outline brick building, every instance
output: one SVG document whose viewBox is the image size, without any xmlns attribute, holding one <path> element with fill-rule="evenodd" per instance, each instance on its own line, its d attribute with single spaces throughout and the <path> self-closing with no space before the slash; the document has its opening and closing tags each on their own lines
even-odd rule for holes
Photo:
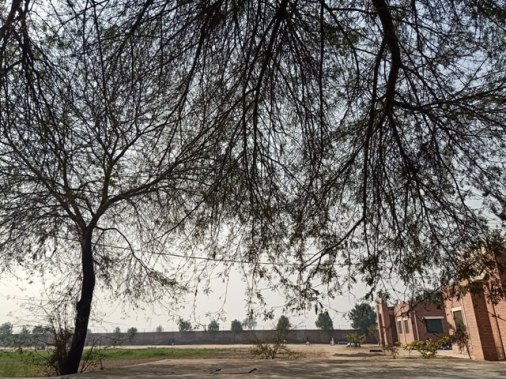
<svg viewBox="0 0 506 379">
<path fill-rule="evenodd" d="M 468 354 L 474 359 L 481 360 L 506 360 L 506 300 L 503 299 L 496 303 L 487 298 L 488 292 L 485 286 L 483 293 L 474 293 L 468 292 L 464 295 L 452 297 L 445 301 L 446 318 L 451 330 L 449 334 L 453 334 L 459 323 L 465 326 L 469 339 L 468 347 L 469 351 L 465 348 L 463 349 L 456 344 L 453 344 L 453 349 L 455 353 Z"/>
<path fill-rule="evenodd" d="M 505 268 L 506 256 L 504 250 L 498 252 L 490 249 L 480 248 L 476 254 L 465 256 L 465 262 L 469 267 L 464 267 L 464 271 L 472 273 L 466 279 L 462 279 L 459 284 L 447 289 L 445 303 L 446 319 L 450 326 L 450 334 L 455 333 L 459 324 L 465 327 L 464 329 L 468 336 L 467 348 L 453 343 L 453 350 L 457 353 L 468 354 L 471 358 L 479 360 L 506 360 L 506 354 L 506 272 Z M 473 270 L 468 269 L 471 264 Z"/>
<path fill-rule="evenodd" d="M 387 346 L 397 342 L 403 345 L 407 344 L 415 340 L 424 340 L 431 339 L 436 340 L 448 335 L 449 331 L 449 327 L 445 318 L 445 311 L 441 305 L 433 302 L 413 302 L 409 303 L 405 302 L 392 306 L 388 306 L 385 300 L 381 299 L 376 301 L 376 308 L 379 339 L 381 346 Z"/>
</svg>

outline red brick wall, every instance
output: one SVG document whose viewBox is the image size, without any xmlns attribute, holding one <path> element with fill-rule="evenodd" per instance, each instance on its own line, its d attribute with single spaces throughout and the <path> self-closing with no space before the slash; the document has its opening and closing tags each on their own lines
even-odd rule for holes
<svg viewBox="0 0 506 379">
<path fill-rule="evenodd" d="M 405 303 L 399 304 L 394 307 L 394 312 L 396 323 L 400 320 L 402 324 L 402 331 L 397 331 L 400 344 L 407 344 L 415 340 L 439 339 L 449 334 L 449 328 L 445 318 L 445 313 L 444 308 L 433 303 L 422 302 L 412 305 Z M 443 333 L 438 334 L 430 333 L 427 330 L 425 322 L 425 317 L 441 317 L 443 324 Z M 406 334 L 405 327 L 405 323 L 407 321 L 409 330 Z"/>
<path fill-rule="evenodd" d="M 388 307 L 386 301 L 380 299 L 376 303 L 377 326 L 378 330 L 379 340 L 380 345 L 384 347 L 392 344 L 397 341 L 394 320 L 392 309 L 391 307 Z"/>
<path fill-rule="evenodd" d="M 451 298 L 445 301 L 446 315 L 447 320 L 451 327 L 455 329 L 455 323 L 453 319 L 452 309 L 460 307 L 463 311 L 464 321 L 469 336 L 471 357 L 478 360 L 502 360 L 506 359 L 505 349 L 506 351 L 506 300 L 502 300 L 498 304 L 494 304 L 487 298 L 486 289 L 484 293 L 474 294 L 467 293 L 461 296 L 460 301 L 456 298 Z M 455 344 L 453 350 L 457 352 L 458 348 Z"/>
</svg>

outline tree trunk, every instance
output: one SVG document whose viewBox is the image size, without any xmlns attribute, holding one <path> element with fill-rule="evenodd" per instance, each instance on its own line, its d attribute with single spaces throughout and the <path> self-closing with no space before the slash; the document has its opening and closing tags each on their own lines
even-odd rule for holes
<svg viewBox="0 0 506 379">
<path fill-rule="evenodd" d="M 92 245 L 92 238 L 93 228 L 89 227 L 84 231 L 81 245 L 82 263 L 82 281 L 81 296 L 76 306 L 76 311 L 75 326 L 70 348 L 68 353 L 67 360 L 60 369 L 60 374 L 64 375 L 77 373 L 83 351 L 86 338 L 95 284 L 95 275 L 93 262 Z"/>
</svg>

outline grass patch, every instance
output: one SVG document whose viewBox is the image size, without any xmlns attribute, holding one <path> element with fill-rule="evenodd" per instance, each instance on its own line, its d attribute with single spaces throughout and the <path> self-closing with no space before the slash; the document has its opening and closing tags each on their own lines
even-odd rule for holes
<svg viewBox="0 0 506 379">
<path fill-rule="evenodd" d="M 9 377 L 38 376 L 43 375 L 44 372 L 43 365 L 46 359 L 49 355 L 49 352 L 45 351 L 25 351 L 0 351 L 0 377 Z"/>
<path fill-rule="evenodd" d="M 226 348 L 215 349 L 201 348 L 140 348 L 134 349 L 113 348 L 109 349 L 96 350 L 92 359 L 97 361 L 100 357 L 105 367 L 108 361 L 136 361 L 152 359 L 197 359 L 220 358 L 234 356 L 244 356 L 249 354 L 248 349 Z M 36 351 L 32 350 L 14 351 L 0 351 L 0 377 L 44 376 L 44 365 L 51 352 L 49 351 Z M 86 357 L 86 349 L 82 356 Z"/>
<path fill-rule="evenodd" d="M 142 348 L 140 349 L 111 349 L 103 350 L 101 354 L 104 360 L 111 359 L 149 359 L 153 358 L 168 359 L 189 359 L 194 358 L 198 359 L 215 358 L 222 356 L 227 353 L 240 352 L 238 349 L 229 349 L 223 348 L 223 349 L 191 348 Z"/>
</svg>

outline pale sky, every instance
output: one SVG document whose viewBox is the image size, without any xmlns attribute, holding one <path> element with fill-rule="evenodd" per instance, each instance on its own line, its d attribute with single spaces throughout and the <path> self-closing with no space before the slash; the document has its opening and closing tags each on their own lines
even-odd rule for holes
<svg viewBox="0 0 506 379">
<path fill-rule="evenodd" d="M 147 305 L 142 309 L 128 309 L 128 302 L 120 301 L 113 303 L 97 288 L 94 304 L 94 318 L 90 324 L 90 330 L 97 332 L 112 332 L 117 326 L 124 330 L 134 326 L 140 331 L 154 331 L 157 326 L 161 325 L 165 331 L 177 330 L 176 322 L 179 317 L 190 320 L 195 324 L 208 324 L 212 318 L 219 316 L 220 330 L 229 330 L 231 321 L 235 319 L 244 320 L 246 316 L 245 286 L 239 273 L 230 275 L 228 289 L 220 280 L 212 284 L 213 291 L 210 296 L 200 295 L 188 295 L 184 300 L 179 302 L 179 308 L 175 309 L 170 305 Z M 28 284 L 28 279 L 20 280 L 2 277 L 0 281 L 0 324 L 4 322 L 12 322 L 17 330 L 24 325 L 31 327 L 44 322 L 42 314 L 35 314 L 31 306 L 47 299 L 40 284 Z M 351 292 L 323 304 L 328 310 L 333 320 L 334 328 L 350 328 L 350 321 L 344 316 L 366 292 L 366 288 L 362 285 L 358 284 Z M 285 313 L 289 318 L 293 328 L 315 328 L 316 313 L 312 310 L 299 314 L 293 314 Z M 266 297 L 269 306 L 279 307 L 275 312 L 275 317 L 273 321 L 257 319 L 258 324 L 256 329 L 269 329 L 273 327 L 278 317 L 282 314 L 281 307 L 284 301 L 276 294 L 271 294 Z"/>
</svg>

